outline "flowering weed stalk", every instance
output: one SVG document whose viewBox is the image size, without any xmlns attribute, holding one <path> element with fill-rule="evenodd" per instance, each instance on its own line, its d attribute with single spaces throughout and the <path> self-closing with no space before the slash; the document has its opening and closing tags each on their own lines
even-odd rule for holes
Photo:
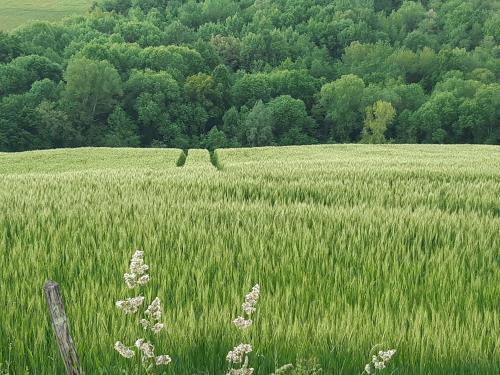
<svg viewBox="0 0 500 375">
<path fill-rule="evenodd" d="M 396 351 L 395 349 L 391 349 L 386 351 L 379 351 L 377 355 L 372 355 L 372 361 L 365 365 L 364 372 L 362 373 L 370 374 L 374 373 L 378 371 L 381 371 L 386 368 L 386 366 L 391 359 L 395 355 Z"/>
<path fill-rule="evenodd" d="M 165 324 L 160 321 L 162 313 L 160 300 L 157 296 L 143 313 L 143 317 L 138 319 L 138 323 L 143 329 L 145 338 L 140 338 L 136 340 L 133 347 L 127 346 L 120 341 L 117 341 L 114 346 L 115 350 L 123 357 L 129 359 L 134 358 L 137 352 L 142 367 L 146 373 L 150 373 L 155 366 L 168 365 L 171 361 L 170 355 L 155 355 L 155 347 L 150 343 L 152 336 L 157 335 L 163 330 Z M 131 260 L 129 272 L 124 274 L 125 283 L 130 290 L 145 285 L 150 281 L 150 277 L 147 273 L 149 269 L 148 265 L 144 263 L 144 252 L 139 250 L 134 253 Z M 116 307 L 128 315 L 137 314 L 142 306 L 145 298 L 142 296 L 135 296 L 124 300 L 116 301 Z"/>
<path fill-rule="evenodd" d="M 253 375 L 254 369 L 249 367 L 248 360 L 248 354 L 253 351 L 252 345 L 242 343 L 235 347 L 227 354 L 226 359 L 230 365 L 227 375 Z M 256 312 L 256 307 L 260 294 L 260 287 L 257 283 L 245 297 L 245 302 L 242 304 L 243 316 L 239 316 L 233 320 L 233 324 L 240 330 L 246 330 L 252 326 L 253 322 L 251 318 L 252 314 Z"/>
</svg>

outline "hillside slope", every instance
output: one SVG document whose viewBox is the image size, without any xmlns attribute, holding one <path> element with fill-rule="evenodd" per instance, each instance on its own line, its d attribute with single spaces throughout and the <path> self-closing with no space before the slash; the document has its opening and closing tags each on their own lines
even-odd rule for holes
<svg viewBox="0 0 500 375">
<path fill-rule="evenodd" d="M 76 14 L 83 14 L 89 9 L 92 2 L 91 0 L 38 0 L 34 1 L 18 0 L 0 0 L 0 30 L 7 31 L 31 21 L 40 20 L 54 21 L 62 19 L 65 16 Z"/>
<path fill-rule="evenodd" d="M 336 143 L 500 144 L 500 2 L 496 0 L 443 0 L 421 1 L 382 0 L 278 0 L 274 1 L 246 0 L 99 0 L 88 13 L 57 22 L 32 23 L 0 35 L 0 152 L 90 146 L 200 148 L 244 147 Z"/>
</svg>

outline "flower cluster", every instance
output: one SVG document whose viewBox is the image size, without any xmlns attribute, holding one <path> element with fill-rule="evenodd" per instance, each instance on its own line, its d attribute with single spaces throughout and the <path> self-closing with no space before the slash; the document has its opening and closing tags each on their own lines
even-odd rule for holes
<svg viewBox="0 0 500 375">
<path fill-rule="evenodd" d="M 140 323 L 145 330 L 150 329 L 154 334 L 159 334 L 164 327 L 164 325 L 161 321 L 161 305 L 160 300 L 157 296 L 150 305 L 145 312 L 147 319 L 141 318 Z"/>
<path fill-rule="evenodd" d="M 144 361 L 149 358 L 153 358 L 155 357 L 154 352 L 154 346 L 150 343 L 148 342 L 144 339 L 139 339 L 135 341 L 135 346 L 139 349 L 142 354 L 143 361 Z"/>
<path fill-rule="evenodd" d="M 115 350 L 121 355 L 126 358 L 130 358 L 134 357 L 135 353 L 135 352 L 123 344 L 122 342 L 118 341 L 117 341 L 114 346 Z"/>
<path fill-rule="evenodd" d="M 294 366 L 291 363 L 287 364 L 286 364 L 275 370 L 274 374 L 270 374 L 273 375 L 280 375 L 288 372 L 294 369 Z"/>
<path fill-rule="evenodd" d="M 139 339 L 135 341 L 135 345 L 141 353 L 142 361 L 145 362 L 149 360 L 149 359 L 153 359 L 157 366 L 170 364 L 171 360 L 170 356 L 166 355 L 155 356 L 154 351 L 154 346 L 150 343 L 143 339 Z M 117 341 L 114 347 L 117 352 L 121 355 L 126 358 L 131 358 L 135 356 L 135 352 L 129 348 L 119 341 Z"/>
<path fill-rule="evenodd" d="M 233 320 L 233 324 L 240 329 L 245 329 L 250 327 L 253 323 L 254 322 L 250 319 L 246 319 L 240 316 L 240 317 L 237 318 Z"/>
<path fill-rule="evenodd" d="M 142 304 L 144 300 L 144 297 L 140 296 L 136 297 L 130 298 L 128 298 L 125 300 L 121 300 L 116 302 L 116 307 L 123 310 L 126 314 L 133 314 L 137 312 L 139 308 Z"/>
<path fill-rule="evenodd" d="M 259 284 L 256 284 L 252 289 L 250 293 L 245 296 L 245 301 L 242 306 L 244 312 L 250 315 L 257 310 L 256 309 L 255 307 L 258 301 L 260 294 L 260 288 Z"/>
<path fill-rule="evenodd" d="M 239 363 L 243 362 L 244 356 L 249 353 L 252 352 L 252 346 L 248 344 L 239 344 L 238 346 L 234 347 L 232 351 L 229 352 L 226 358 L 228 362 L 233 363 Z"/>
<path fill-rule="evenodd" d="M 252 288 L 251 292 L 246 295 L 245 301 L 242 305 L 243 313 L 247 315 L 247 318 L 240 316 L 233 320 L 233 324 L 240 329 L 245 329 L 250 327 L 254 323 L 250 318 L 251 314 L 256 311 L 256 305 L 258 301 L 260 293 L 260 287 L 258 283 Z"/>
<path fill-rule="evenodd" d="M 396 352 L 395 348 L 390 350 L 384 351 L 380 351 L 379 350 L 378 355 L 374 355 L 372 356 L 372 360 L 370 363 L 366 364 L 364 370 L 367 374 L 371 374 L 376 371 L 380 371 L 386 368 L 386 364 L 392 359 Z"/>
<path fill-rule="evenodd" d="M 166 365 L 170 363 L 171 361 L 171 357 L 168 355 L 161 355 L 156 357 L 156 365 L 158 366 L 162 365 Z"/>
<path fill-rule="evenodd" d="M 242 343 L 235 347 L 227 354 L 226 359 L 230 364 L 230 368 L 227 375 L 252 375 L 255 369 L 248 367 L 248 354 L 253 350 L 251 345 Z M 252 313 L 256 312 L 256 305 L 258 301 L 260 293 L 260 287 L 257 283 L 252 289 L 251 292 L 246 295 L 245 300 L 242 306 L 244 317 L 240 316 L 232 321 L 235 326 L 240 329 L 245 329 L 252 326 L 253 322 L 250 318 Z M 240 368 L 233 368 L 234 363 L 240 365 L 243 361 L 243 364 L 238 367 Z"/>
<path fill-rule="evenodd" d="M 253 368 L 249 368 L 243 367 L 239 369 L 230 369 L 230 370 L 227 375 L 253 375 L 254 371 L 254 369 Z"/>
<path fill-rule="evenodd" d="M 137 250 L 132 257 L 130 264 L 130 271 L 124 274 L 124 278 L 126 285 L 130 288 L 135 288 L 136 286 L 143 285 L 147 284 L 151 278 L 146 273 L 150 267 L 146 263 L 145 265 L 143 258 L 144 252 Z"/>
<path fill-rule="evenodd" d="M 138 250 L 134 254 L 130 263 L 130 272 L 124 274 L 125 282 L 128 288 L 133 288 L 144 285 L 149 282 L 150 278 L 146 273 L 150 267 L 144 261 L 143 257 L 144 253 Z M 167 365 L 171 362 L 171 357 L 167 355 L 163 355 L 155 356 L 153 344 L 142 338 L 135 341 L 135 346 L 141 357 L 142 365 L 148 374 L 154 366 Z M 139 320 L 139 324 L 146 330 L 150 329 L 155 334 L 159 334 L 165 326 L 161 321 L 162 312 L 160 299 L 156 297 L 144 313 L 145 317 Z M 116 301 L 116 307 L 122 310 L 127 314 L 134 314 L 138 312 L 144 301 L 144 297 L 139 296 Z M 126 346 L 121 341 L 116 341 L 114 348 L 119 354 L 126 358 L 131 358 L 135 356 L 135 351 Z"/>
<path fill-rule="evenodd" d="M 228 375 L 253 375 L 254 369 L 249 367 L 248 366 L 248 358 L 247 354 L 252 351 L 251 345 L 247 344 L 239 344 L 238 346 L 234 347 L 232 351 L 229 352 L 226 358 L 230 363 L 239 363 L 244 362 L 240 368 L 236 369 L 231 368 L 227 374 Z"/>
</svg>

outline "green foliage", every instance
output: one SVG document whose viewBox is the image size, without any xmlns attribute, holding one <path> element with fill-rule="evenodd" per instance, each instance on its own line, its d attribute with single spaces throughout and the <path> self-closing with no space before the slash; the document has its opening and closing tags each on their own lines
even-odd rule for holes
<svg viewBox="0 0 500 375">
<path fill-rule="evenodd" d="M 203 144 L 209 151 L 213 151 L 218 148 L 226 147 L 228 143 L 228 142 L 225 135 L 223 131 L 222 131 L 216 128 L 218 127 L 213 127 L 207 134 L 203 142 Z"/>
<path fill-rule="evenodd" d="M 305 70 L 289 70 L 278 70 L 271 72 L 268 76 L 269 82 L 272 90 L 271 95 L 274 97 L 281 95 L 289 95 L 294 98 L 302 100 L 306 104 L 307 108 L 311 108 L 314 102 L 314 98 L 320 87 L 320 81 L 314 78 Z"/>
<path fill-rule="evenodd" d="M 216 128 L 224 132 L 227 146 L 278 145 L 326 142 L 358 142 L 362 134 L 365 109 L 380 100 L 390 103 L 397 112 L 384 134 L 391 142 L 498 143 L 498 118 L 493 106 L 500 77 L 499 8 L 494 0 L 411 1 L 391 0 L 316 1 L 310 0 L 251 1 L 221 0 L 190 1 L 141 0 L 98 0 L 85 15 L 70 17 L 60 22 L 40 21 L 26 24 L 7 33 L 0 32 L 0 101 L 16 102 L 8 97 L 21 94 L 30 114 L 41 102 L 29 103 L 33 95 L 24 96 L 37 81 L 48 79 L 58 85 L 50 99 L 59 127 L 65 130 L 73 146 L 123 145 L 123 139 L 140 139 L 140 146 L 202 147 L 210 130 Z M 41 122 L 21 112 L 16 116 L 0 113 L 4 136 L 0 150 L 27 150 L 64 144 L 55 132 L 38 129 Z M 258 127 L 247 116 L 260 100 L 265 109 L 275 100 L 284 102 L 283 95 L 305 103 L 305 113 L 289 100 L 291 111 L 289 117 L 282 112 L 275 119 L 268 113 L 261 116 L 266 123 Z M 108 127 L 108 117 L 119 106 L 127 117 L 127 135 L 119 136 Z M 61 13 L 80 5 L 57 0 Z M 0 0 L 5 9 L 19 9 L 20 5 L 10 0 Z M 445 105 L 448 119 L 437 113 L 437 105 Z M 493 94 L 493 99 L 489 105 L 484 94 L 476 98 L 479 92 Z M 56 7 L 48 0 L 40 2 L 49 9 Z M 256 128 L 263 130 L 261 139 L 257 142 Z M 25 140 L 9 146 L 9 139 Z M 484 107 L 493 115 L 482 113 Z"/>
<path fill-rule="evenodd" d="M 385 135 L 384 135 L 388 127 L 394 119 L 396 112 L 391 103 L 381 101 L 377 101 L 374 105 L 367 108 L 361 142 L 364 143 L 386 143 Z"/>
<path fill-rule="evenodd" d="M 70 124 L 68 117 L 64 111 L 56 108 L 54 102 L 44 101 L 35 108 L 35 115 L 39 123 L 40 129 L 39 131 L 41 138 L 45 140 L 47 147 L 54 148 L 59 148 L 72 147 L 79 144 L 80 138 L 79 134 Z M 134 133 L 129 136 L 133 137 Z"/>
<path fill-rule="evenodd" d="M 44 79 L 48 79 L 58 82 L 62 77 L 62 70 L 61 66 L 51 61 L 45 57 L 33 55 L 19 57 L 13 60 L 8 64 L 4 65 L 0 65 L 0 96 L 5 95 L 21 93 L 28 91 L 33 83 Z"/>
<path fill-rule="evenodd" d="M 458 99 L 451 93 L 447 92 L 435 93 L 419 110 L 415 112 L 415 120 L 420 131 L 420 137 L 427 143 L 445 143 L 453 125 L 457 120 L 457 115 L 456 108 L 458 107 L 459 103 Z"/>
<path fill-rule="evenodd" d="M 294 99 L 288 95 L 277 97 L 268 103 L 267 107 L 272 118 L 273 138 L 281 145 L 305 144 L 312 143 L 312 139 L 316 125 L 313 119 L 308 116 L 304 102 L 299 99 Z"/>
<path fill-rule="evenodd" d="M 251 111 L 247 114 L 243 123 L 244 131 L 245 129 L 244 138 L 245 144 L 252 146 L 263 146 L 272 144 L 273 134 L 273 118 L 271 112 L 260 99 L 253 107 Z"/>
<path fill-rule="evenodd" d="M 321 366 L 319 362 L 316 358 L 312 358 L 308 359 L 299 359 L 293 369 L 289 373 L 293 375 L 319 375 L 323 374 Z"/>
<path fill-rule="evenodd" d="M 268 78 L 265 74 L 245 74 L 238 79 L 237 79 L 232 89 L 232 97 L 235 103 L 239 106 L 245 105 L 249 106 L 253 106 L 258 100 L 267 101 L 270 99 L 271 89 Z"/>
<path fill-rule="evenodd" d="M 106 114 L 110 112 L 117 100 L 117 98 L 123 94 L 122 86 L 122 82 L 118 73 L 114 67 L 107 61 L 96 61 L 85 58 L 73 58 L 69 63 L 64 75 L 66 83 L 65 89 L 63 95 L 67 102 L 72 106 L 75 111 L 81 112 L 74 116 L 78 118 L 87 117 L 93 120 L 95 116 Z"/>
<path fill-rule="evenodd" d="M 332 139 L 343 142 L 358 138 L 356 137 L 360 130 L 360 123 L 362 116 L 362 110 L 361 105 L 365 87 L 363 80 L 355 75 L 350 74 L 344 76 L 333 82 L 326 84 L 321 88 L 319 104 L 326 113 L 325 118 L 329 123 L 329 133 Z"/>
<path fill-rule="evenodd" d="M 240 115 L 238 111 L 235 107 L 231 107 L 223 116 L 223 122 L 222 129 L 228 141 L 231 146 L 237 146 L 239 143 L 239 141 L 242 137 L 242 125 Z"/>
<path fill-rule="evenodd" d="M 21 53 L 20 48 L 15 38 L 8 34 L 0 30 L 0 63 L 7 63 L 16 57 Z"/>
<path fill-rule="evenodd" d="M 105 145 L 108 146 L 131 147 L 136 147 L 140 145 L 140 138 L 139 138 L 136 125 L 122 108 L 118 106 L 115 109 L 108 118 L 107 122 L 108 126 L 108 133 L 105 139 Z"/>
</svg>

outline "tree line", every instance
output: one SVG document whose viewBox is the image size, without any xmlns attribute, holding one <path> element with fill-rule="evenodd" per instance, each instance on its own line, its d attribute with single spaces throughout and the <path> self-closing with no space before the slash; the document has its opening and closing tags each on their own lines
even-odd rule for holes
<svg viewBox="0 0 500 375">
<path fill-rule="evenodd" d="M 86 15 L 67 18 L 59 22 L 33 22 L 7 33 L 0 31 L 0 150 L 5 151 L 84 146 L 104 146 L 206 148 L 346 142 L 394 143 L 479 143 L 500 144 L 500 13 L 496 0 L 409 1 L 389 0 L 204 0 L 106 0 L 94 4 Z"/>
</svg>

